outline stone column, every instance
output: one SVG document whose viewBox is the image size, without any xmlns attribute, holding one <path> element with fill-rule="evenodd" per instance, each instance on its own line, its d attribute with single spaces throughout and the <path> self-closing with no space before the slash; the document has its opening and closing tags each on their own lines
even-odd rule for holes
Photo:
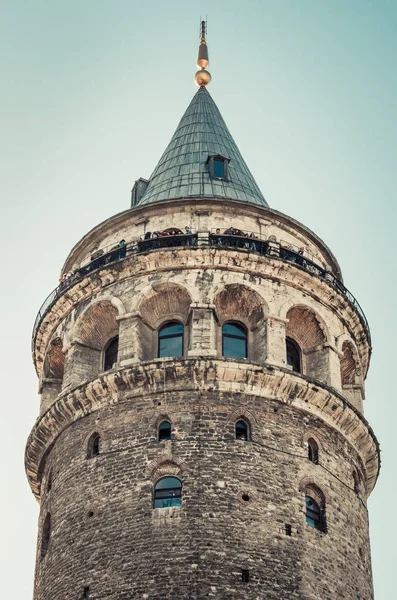
<svg viewBox="0 0 397 600">
<path fill-rule="evenodd" d="M 139 322 L 141 318 L 138 312 L 120 315 L 117 319 L 119 323 L 119 335 L 118 358 L 118 365 L 121 367 L 127 366 L 141 359 L 141 344 L 139 332 Z"/>
<path fill-rule="evenodd" d="M 201 303 L 192 303 L 190 307 L 190 340 L 188 353 L 188 357 L 217 357 L 216 342 L 216 329 L 214 313 L 215 306 L 213 304 Z"/>
<path fill-rule="evenodd" d="M 276 316 L 268 315 L 266 323 L 267 351 L 266 362 L 282 367 L 286 367 L 286 325 L 288 320 Z"/>
<path fill-rule="evenodd" d="M 95 379 L 103 369 L 100 363 L 101 359 L 101 350 L 83 344 L 76 339 L 66 348 L 64 374 L 62 390 L 71 389 L 89 380 Z"/>
</svg>

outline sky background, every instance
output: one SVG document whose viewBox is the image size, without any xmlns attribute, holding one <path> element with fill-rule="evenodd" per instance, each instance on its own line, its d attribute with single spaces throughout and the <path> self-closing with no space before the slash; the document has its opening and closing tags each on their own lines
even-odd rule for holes
<svg viewBox="0 0 397 600">
<path fill-rule="evenodd" d="M 25 441 L 40 410 L 37 383 L 30 352 L 31 329 L 40 304 L 57 284 L 61 267 L 72 246 L 94 225 L 129 206 L 131 186 L 138 177 L 149 177 L 195 92 L 194 79 L 200 17 L 208 13 L 208 40 L 213 81 L 209 90 L 270 206 L 299 220 L 318 234 L 330 247 L 342 267 L 345 283 L 361 303 L 370 323 L 374 350 L 366 388 L 365 414 L 378 437 L 382 451 L 381 476 L 369 502 L 375 600 L 395 599 L 397 521 L 394 514 L 397 492 L 396 466 L 397 445 L 394 379 L 396 336 L 395 200 L 396 192 L 397 0 L 260 0 L 196 2 L 183 1 L 87 0 L 1 0 L 0 4 L 1 106 L 0 116 L 1 228 L 2 251 L 1 296 L 2 433 L 0 437 L 1 517 L 0 554 L 0 597 L 15 600 L 32 598 L 38 506 L 27 484 L 23 463 Z"/>
</svg>

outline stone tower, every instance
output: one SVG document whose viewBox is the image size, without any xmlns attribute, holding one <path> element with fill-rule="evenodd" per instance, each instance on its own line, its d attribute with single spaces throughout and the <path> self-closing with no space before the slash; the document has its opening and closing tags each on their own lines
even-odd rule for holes
<svg viewBox="0 0 397 600">
<path fill-rule="evenodd" d="M 93 228 L 71 251 L 62 270 L 62 282 L 42 305 L 33 329 L 33 358 L 40 382 L 41 410 L 26 446 L 26 472 L 40 506 L 34 600 L 180 600 L 213 598 L 227 600 L 372 600 L 373 596 L 366 502 L 379 474 L 379 448 L 375 437 L 363 414 L 364 382 L 372 349 L 368 324 L 358 303 L 342 282 L 340 267 L 328 247 L 310 229 L 267 205 L 206 87 L 210 80 L 205 32 L 203 27 L 196 78 L 199 87 L 150 179 L 138 179 L 132 190 L 132 207 Z"/>
</svg>

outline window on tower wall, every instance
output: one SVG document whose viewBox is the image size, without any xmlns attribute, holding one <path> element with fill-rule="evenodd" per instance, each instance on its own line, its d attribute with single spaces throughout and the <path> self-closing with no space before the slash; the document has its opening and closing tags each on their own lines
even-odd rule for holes
<svg viewBox="0 0 397 600">
<path fill-rule="evenodd" d="M 100 442 L 101 438 L 99 434 L 97 433 L 93 433 L 90 438 L 88 442 L 87 449 L 87 458 L 91 458 L 99 455 L 100 451 Z"/>
<path fill-rule="evenodd" d="M 162 421 L 159 426 L 158 435 L 158 437 L 159 441 L 168 440 L 172 439 L 171 438 L 171 423 L 168 421 Z"/>
<path fill-rule="evenodd" d="M 247 332 L 244 326 L 235 322 L 230 322 L 223 325 L 222 330 L 222 355 L 227 358 L 243 359 L 247 358 Z"/>
<path fill-rule="evenodd" d="M 44 558 L 48 550 L 50 540 L 51 530 L 51 516 L 48 512 L 44 521 L 42 533 L 41 548 L 40 552 L 41 556 L 41 558 Z"/>
<path fill-rule="evenodd" d="M 327 533 L 327 527 L 325 511 L 325 504 L 324 500 L 320 499 L 314 490 L 315 489 L 307 488 L 305 497 L 306 515 L 306 521 L 307 525 L 323 533 Z M 316 500 L 313 496 L 317 496 Z"/>
<path fill-rule="evenodd" d="M 244 419 L 240 419 L 236 421 L 235 428 L 235 439 L 237 440 L 248 441 L 249 439 L 249 427 L 247 423 Z"/>
<path fill-rule="evenodd" d="M 160 329 L 158 333 L 158 357 L 179 357 L 183 356 L 183 342 L 184 326 L 178 322 L 169 322 Z"/>
<path fill-rule="evenodd" d="M 310 438 L 308 441 L 308 457 L 309 461 L 316 465 L 318 464 L 319 460 L 319 452 L 318 445 L 314 439 Z"/>
<path fill-rule="evenodd" d="M 116 365 L 118 357 L 118 353 L 119 337 L 117 336 L 110 340 L 105 348 L 104 357 L 104 371 L 110 370 Z"/>
<path fill-rule="evenodd" d="M 286 340 L 286 351 L 287 365 L 292 368 L 293 371 L 300 373 L 302 372 L 301 365 L 301 352 L 299 347 L 297 343 L 292 339 L 287 337 Z"/>
<path fill-rule="evenodd" d="M 208 170 L 210 177 L 214 179 L 223 180 L 227 179 L 228 169 L 228 164 L 231 160 L 222 155 L 218 154 L 219 155 L 209 155 L 207 159 Z"/>
<path fill-rule="evenodd" d="M 182 503 L 182 483 L 177 477 L 164 477 L 157 482 L 154 489 L 154 500 L 153 507 L 156 508 L 179 507 Z"/>
</svg>

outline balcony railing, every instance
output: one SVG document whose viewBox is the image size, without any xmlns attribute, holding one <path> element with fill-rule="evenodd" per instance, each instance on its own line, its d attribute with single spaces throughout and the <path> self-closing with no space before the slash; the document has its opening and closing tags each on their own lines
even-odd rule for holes
<svg viewBox="0 0 397 600">
<path fill-rule="evenodd" d="M 113 248 L 99 255 L 100 251 L 91 257 L 91 261 L 81 267 L 59 284 L 46 299 L 42 305 L 35 320 L 32 337 L 33 344 L 38 327 L 43 317 L 55 301 L 66 291 L 91 272 L 119 261 L 132 254 L 155 250 L 163 248 L 197 246 L 198 240 L 197 234 L 153 237 Z M 299 253 L 273 242 L 255 237 L 209 233 L 209 245 L 221 249 L 238 248 L 273 258 L 280 259 L 296 266 L 326 281 L 344 295 L 354 307 L 367 330 L 369 341 L 371 341 L 368 322 L 360 305 L 351 292 L 330 272 Z M 208 243 L 200 239 L 200 245 Z"/>
</svg>

